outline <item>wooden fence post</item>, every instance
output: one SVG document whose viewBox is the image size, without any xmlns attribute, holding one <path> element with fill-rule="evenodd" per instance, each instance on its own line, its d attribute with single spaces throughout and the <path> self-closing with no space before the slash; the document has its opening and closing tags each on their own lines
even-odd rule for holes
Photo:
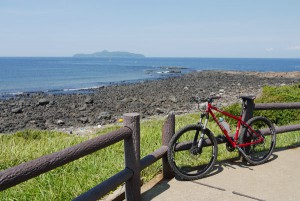
<svg viewBox="0 0 300 201">
<path fill-rule="evenodd" d="M 253 112 L 255 107 L 254 100 L 252 99 L 246 99 L 244 105 L 246 108 L 243 113 L 242 115 L 242 119 L 245 123 L 246 122 L 253 117 Z M 248 146 L 246 147 L 245 148 L 245 152 L 248 153 L 249 153 L 250 149 L 250 147 Z M 245 142 L 251 142 L 251 137 L 249 137 L 245 139 Z M 242 160 L 245 161 L 244 157 Z M 243 129 L 240 130 L 243 131 Z M 241 155 L 240 156 L 241 158 Z"/>
<path fill-rule="evenodd" d="M 141 188 L 140 173 L 141 169 L 140 168 L 140 115 L 137 113 L 128 113 L 123 115 L 124 119 L 124 126 L 130 128 L 132 131 L 132 135 L 131 137 L 124 140 L 125 163 L 126 168 L 127 168 L 133 171 L 133 177 L 127 181 L 126 180 L 125 187 L 125 192 L 126 200 L 129 201 L 141 200 L 141 191 L 140 186 Z"/>
<path fill-rule="evenodd" d="M 168 146 L 170 140 L 175 132 L 175 115 L 172 111 L 168 116 L 166 121 L 163 126 L 162 133 L 162 145 L 164 146 Z M 162 158 L 163 172 L 163 177 L 166 179 L 170 179 L 174 177 L 174 173 L 171 168 L 168 162 L 167 155 L 166 153 Z"/>
<path fill-rule="evenodd" d="M 249 120 L 249 119 L 253 117 L 253 112 L 255 107 L 254 100 L 248 99 L 246 100 L 245 101 L 245 105 L 246 109 L 244 111 L 242 116 L 242 120 L 245 122 Z"/>
</svg>

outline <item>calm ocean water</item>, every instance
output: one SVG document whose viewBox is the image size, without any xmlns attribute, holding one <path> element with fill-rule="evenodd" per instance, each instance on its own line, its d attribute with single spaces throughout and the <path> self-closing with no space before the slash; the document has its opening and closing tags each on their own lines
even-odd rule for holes
<svg viewBox="0 0 300 201">
<path fill-rule="evenodd" d="M 197 70 L 229 70 L 252 71 L 282 71 L 286 72 L 293 71 L 300 71 L 300 59 L 256 59 L 224 58 L 129 58 L 74 58 L 70 57 L 66 58 L 40 58 L 36 57 L 28 58 L 0 58 L 0 96 L 7 96 L 24 92 L 33 92 L 40 91 L 52 93 L 69 93 L 86 88 L 92 88 L 119 82 L 133 82 L 150 79 L 158 79 L 167 76 L 175 76 L 179 74 L 170 72 L 174 71 L 181 71 L 181 73 L 186 73 Z M 169 69 L 165 67 L 182 67 L 182 69 Z"/>
</svg>

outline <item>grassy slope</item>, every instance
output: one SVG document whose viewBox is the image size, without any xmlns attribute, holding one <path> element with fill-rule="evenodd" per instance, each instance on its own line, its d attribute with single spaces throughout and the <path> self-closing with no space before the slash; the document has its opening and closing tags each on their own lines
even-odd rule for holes
<svg viewBox="0 0 300 201">
<path fill-rule="evenodd" d="M 77 196 L 81 193 L 91 188 L 124 168 L 123 149 L 123 143 L 120 142 L 106 149 L 102 150 L 61 167 L 4 191 L 0 193 L 0 200 L 69 200 Z M 0 161 L 0 169 L 5 169 L 47 154 L 52 153 L 94 137 L 117 129 L 119 126 L 115 126 L 109 127 L 94 135 L 88 136 L 77 136 L 51 131 L 30 131 L 18 132 L 12 135 L 0 135 L 1 148 L 0 151 L 1 156 Z M 161 146 L 161 131 L 164 120 L 154 120 L 141 123 L 141 158 L 157 149 Z M 263 95 L 257 102 L 300 102 L 300 93 L 299 84 L 292 87 L 285 86 L 277 88 L 265 87 Z M 268 112 L 262 112 L 278 124 L 289 124 L 300 119 L 299 111 L 276 111 L 280 113 Z M 283 147 L 300 144 L 300 132 L 293 132 L 279 135 L 278 140 L 277 147 Z M 190 114 L 176 117 L 176 130 L 188 124 L 196 122 L 199 114 Z M 161 171 L 161 163 L 157 162 L 142 172 L 142 180 L 147 181 Z M 219 145 L 218 160 L 237 156 L 237 152 L 228 153 L 223 145 Z M 227 109 L 232 112 L 239 114 L 239 106 L 232 106 Z M 210 127 L 215 134 L 220 133 L 219 129 L 210 123 Z"/>
</svg>

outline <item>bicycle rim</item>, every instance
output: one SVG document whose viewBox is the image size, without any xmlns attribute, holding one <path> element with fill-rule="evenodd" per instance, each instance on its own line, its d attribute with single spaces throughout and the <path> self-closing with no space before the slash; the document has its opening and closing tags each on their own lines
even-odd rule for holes
<svg viewBox="0 0 300 201">
<path fill-rule="evenodd" d="M 196 125 L 192 125 L 184 128 L 176 134 L 175 134 L 170 143 L 169 151 L 168 155 L 170 164 L 173 169 L 175 173 L 183 179 L 188 180 L 198 179 L 202 177 L 209 172 L 213 165 L 216 159 L 217 155 L 217 147 L 215 139 L 209 130 L 205 130 L 204 135 L 203 142 L 203 146 L 200 150 L 196 150 L 197 145 L 198 144 L 202 129 L 201 126 Z M 212 142 L 209 146 L 207 142 Z M 196 146 L 192 147 L 193 143 Z M 195 135 L 197 138 L 196 140 Z"/>
<path fill-rule="evenodd" d="M 255 165 L 260 164 L 264 162 L 269 158 L 272 153 L 275 146 L 276 141 L 276 137 L 275 130 L 272 124 L 269 120 L 264 117 L 255 117 L 251 119 L 250 118 L 248 125 L 256 132 L 264 137 L 264 139 L 262 142 L 245 147 L 243 149 L 247 157 L 246 160 L 250 163 Z M 248 128 L 246 128 L 243 136 L 243 143 L 250 142 L 254 142 L 258 140 L 258 137 Z"/>
</svg>

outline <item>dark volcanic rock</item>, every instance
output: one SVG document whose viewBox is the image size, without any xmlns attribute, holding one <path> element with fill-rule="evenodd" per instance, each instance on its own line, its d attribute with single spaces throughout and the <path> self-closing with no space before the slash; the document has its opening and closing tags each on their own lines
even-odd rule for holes
<svg viewBox="0 0 300 201">
<path fill-rule="evenodd" d="M 81 116 L 80 121 L 84 124 L 88 122 L 88 118 L 86 117 L 82 117 Z"/>
<path fill-rule="evenodd" d="M 22 113 L 23 112 L 22 108 L 14 108 L 13 110 L 12 108 L 12 113 L 17 113 L 15 114 Z"/>
<path fill-rule="evenodd" d="M 91 97 L 87 97 L 84 102 L 87 104 L 92 104 L 93 103 L 93 99 Z"/>
<path fill-rule="evenodd" d="M 41 106 L 49 104 L 50 102 L 48 99 L 44 98 L 43 98 L 38 101 L 38 105 L 43 105 Z"/>
<path fill-rule="evenodd" d="M 79 111 L 83 111 L 87 109 L 87 105 L 85 103 L 82 107 L 78 108 Z"/>
</svg>

